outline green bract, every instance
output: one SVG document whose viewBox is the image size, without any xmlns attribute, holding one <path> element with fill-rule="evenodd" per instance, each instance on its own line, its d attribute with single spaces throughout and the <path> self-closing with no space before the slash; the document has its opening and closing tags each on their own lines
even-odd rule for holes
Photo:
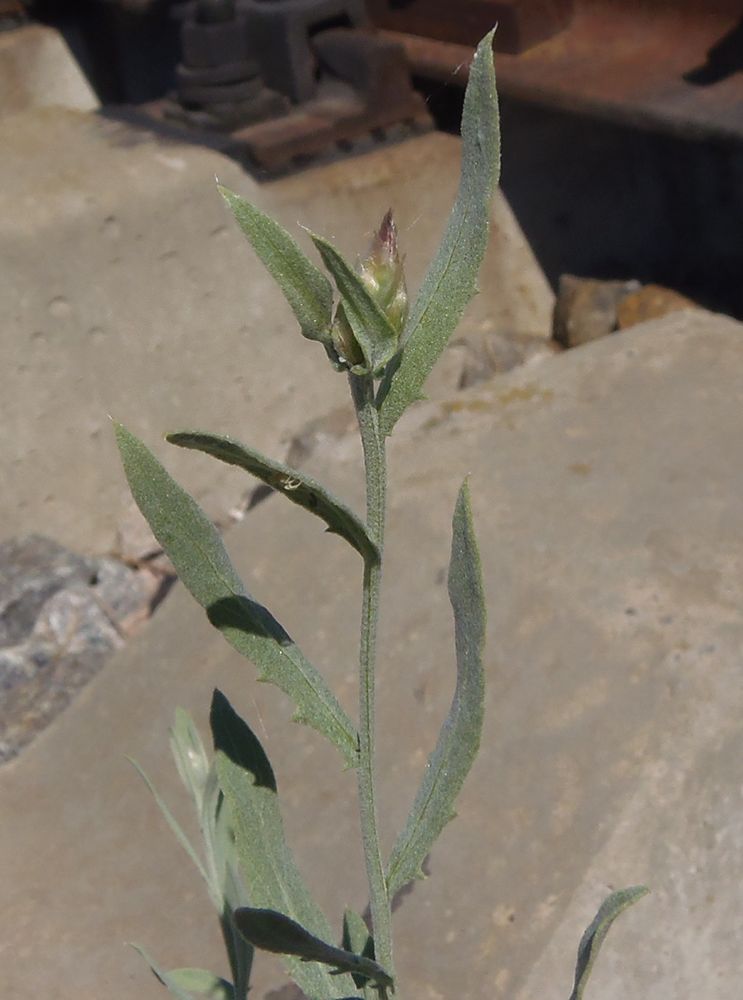
<svg viewBox="0 0 743 1000">
<path fill-rule="evenodd" d="M 424 861 L 446 823 L 455 815 L 455 803 L 480 746 L 484 701 L 485 603 L 468 484 L 463 484 L 454 510 L 448 588 L 453 612 L 456 679 L 453 701 L 425 768 L 409 816 L 388 858 L 383 858 L 377 827 L 375 764 L 375 670 L 386 513 L 386 439 L 407 407 L 421 397 L 422 387 L 473 293 L 487 240 L 490 203 L 498 176 L 500 148 L 491 33 L 480 42 L 472 62 L 462 125 L 462 170 L 458 195 L 441 242 L 411 309 L 392 215 L 387 212 L 366 256 L 355 268 L 322 236 L 308 234 L 333 285 L 279 225 L 235 193 L 219 188 L 249 242 L 283 292 L 305 337 L 321 343 L 335 368 L 346 371 L 363 447 L 367 513 L 362 517 L 315 480 L 231 438 L 196 430 L 168 435 L 169 443 L 197 450 L 242 469 L 321 520 L 360 554 L 362 567 L 358 721 L 352 721 L 321 674 L 271 613 L 250 594 L 232 565 L 220 535 L 196 503 L 134 434 L 115 424 L 122 461 L 134 498 L 184 584 L 228 642 L 257 668 L 259 679 L 278 685 L 294 706 L 294 719 L 312 727 L 339 750 L 344 765 L 355 770 L 369 898 L 370 921 L 349 910 L 329 920 L 312 897 L 285 836 L 274 769 L 253 730 L 219 690 L 213 693 L 210 718 L 214 752 L 207 753 L 189 715 L 178 709 L 171 733 L 171 750 L 196 815 L 204 849 L 197 850 L 157 790 L 139 768 L 174 835 L 203 878 L 217 912 L 228 955 L 231 981 L 199 968 L 186 967 L 165 971 L 137 946 L 159 980 L 180 1000 L 198 995 L 225 1000 L 246 1000 L 254 948 L 281 953 L 292 979 L 309 1000 L 381 996 L 396 990 L 391 927 L 391 897 L 422 872 Z M 618 913 L 646 891 L 639 887 L 615 893 L 606 901 L 581 941 L 572 1000 L 581 1000 L 588 975 L 603 938 Z M 342 947 L 336 944 L 342 918 Z"/>
</svg>

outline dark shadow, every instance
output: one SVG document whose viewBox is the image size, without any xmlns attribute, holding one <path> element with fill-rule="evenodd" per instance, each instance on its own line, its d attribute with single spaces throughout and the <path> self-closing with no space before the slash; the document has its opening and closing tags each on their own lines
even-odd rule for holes
<svg viewBox="0 0 743 1000">
<path fill-rule="evenodd" d="M 501 187 L 533 252 L 554 289 L 561 274 L 567 273 L 599 279 L 634 279 L 673 288 L 705 307 L 743 319 L 743 241 L 739 238 L 743 227 L 743 143 L 685 137 L 633 127 L 581 113 L 542 106 L 500 94 L 503 145 Z M 439 129 L 458 134 L 464 90 L 454 82 L 420 81 Z"/>
<path fill-rule="evenodd" d="M 729 31 L 708 51 L 705 63 L 684 73 L 683 78 L 686 82 L 698 86 L 709 86 L 719 82 L 743 70 L 743 17 L 738 24 Z"/>
<path fill-rule="evenodd" d="M 155 140 L 165 146 L 186 144 L 209 148 L 229 156 L 232 141 L 228 135 L 187 128 L 171 121 L 156 118 L 134 105 L 122 104 L 101 107 L 96 113 L 98 117 L 112 124 L 112 130 L 109 137 L 111 144 L 122 148 L 135 147 Z M 126 126 L 117 129 L 116 126 Z"/>
<path fill-rule="evenodd" d="M 390 126 L 384 137 L 362 137 L 345 152 L 332 142 L 325 151 L 305 157 L 298 154 L 292 161 L 269 171 L 254 161 L 245 145 L 234 138 L 231 133 L 214 131 L 192 127 L 151 114 L 134 105 L 121 104 L 102 107 L 97 113 L 98 117 L 111 123 L 110 142 L 123 148 L 137 146 L 154 140 L 166 146 L 185 144 L 209 148 L 234 160 L 257 182 L 267 182 L 363 153 L 371 148 L 379 149 L 396 144 L 401 132 L 406 136 L 405 126 L 399 126 L 399 131 Z"/>
<path fill-rule="evenodd" d="M 260 484 L 252 490 L 247 507 L 248 512 L 253 509 L 276 492 L 273 488 L 265 484 Z"/>
<path fill-rule="evenodd" d="M 236 631 L 263 637 L 269 637 L 284 647 L 293 645 L 292 639 L 266 608 L 246 595 L 235 595 L 218 600 L 207 608 L 207 616 L 211 624 L 221 631 Z"/>
<path fill-rule="evenodd" d="M 277 787 L 273 771 L 261 744 L 247 724 L 234 710 L 227 699 L 219 690 L 214 689 L 210 713 L 210 723 L 215 751 L 224 753 L 235 765 L 253 775 L 255 787 L 265 787 L 276 793 Z"/>
<path fill-rule="evenodd" d="M 148 610 L 150 616 L 153 614 L 168 595 L 176 583 L 178 579 L 177 575 L 173 573 L 164 573 L 160 578 L 155 592 L 151 598 L 149 603 Z M 142 560 L 145 564 L 159 557 L 159 552 L 149 559 Z"/>
<path fill-rule="evenodd" d="M 171 14 L 171 0 L 150 0 L 146 3 L 101 2 L 96 0 L 34 0 L 30 5 L 33 18 L 58 30 L 63 36 L 75 59 L 102 103 L 119 102 L 139 103 L 163 97 L 174 85 L 176 65 L 180 54 L 179 23 Z"/>
<path fill-rule="evenodd" d="M 243 938 L 234 923 L 233 912 L 229 904 L 225 902 L 220 918 L 220 923 L 222 934 L 230 965 L 233 984 L 241 981 L 248 984 L 248 993 L 250 990 L 250 980 L 255 950 L 252 945 Z M 243 956 L 245 960 L 245 967 L 241 969 Z M 239 940 L 239 947 L 235 944 Z"/>
</svg>

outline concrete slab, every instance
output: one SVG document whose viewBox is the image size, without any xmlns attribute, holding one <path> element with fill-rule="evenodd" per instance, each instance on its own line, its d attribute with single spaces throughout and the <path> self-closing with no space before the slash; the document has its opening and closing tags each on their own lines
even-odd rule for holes
<svg viewBox="0 0 743 1000">
<path fill-rule="evenodd" d="M 432 878 L 416 887 L 396 917 L 398 971 L 402 996 L 481 998 L 568 995 L 578 938 L 608 886 L 647 881 L 654 894 L 620 919 L 599 962 L 593 995 L 615 998 L 651 991 L 663 1000 L 685 995 L 727 1000 L 739 998 L 743 856 L 740 650 L 743 643 L 740 439 L 743 408 L 743 325 L 698 311 L 679 313 L 496 378 L 487 386 L 409 411 L 391 445 L 392 489 L 381 656 L 379 770 L 386 846 L 402 823 L 452 690 L 452 633 L 444 582 L 451 513 L 460 478 L 469 471 L 489 604 L 488 699 L 483 750 L 459 803 L 459 817 L 446 830 L 431 856 Z M 344 904 L 365 905 L 352 807 L 353 776 L 340 773 L 336 754 L 307 729 L 284 726 L 291 710 L 279 692 L 254 683 L 252 670 L 208 626 L 186 594 L 177 591 L 143 635 L 133 641 L 19 760 L 0 771 L 0 858 L 5 926 L 0 952 L 4 994 L 153 999 L 165 995 L 122 942 L 143 941 L 165 965 L 198 964 L 222 969 L 218 936 L 202 887 L 122 755 L 133 752 L 169 797 L 177 790 L 165 743 L 174 703 L 196 711 L 202 724 L 213 684 L 221 686 L 264 739 L 276 768 L 289 836 L 311 884 L 337 927 Z M 356 554 L 297 509 L 273 497 L 229 534 L 228 545 L 253 592 L 275 612 L 352 711 L 359 568 Z M 357 448 L 313 454 L 310 469 L 352 503 L 361 503 Z M 262 998 L 284 981 L 276 961 L 257 962 L 254 997 Z"/>
<path fill-rule="evenodd" d="M 166 430 L 195 426 L 250 437 L 258 447 L 279 458 L 308 415 L 325 412 L 339 381 L 318 345 L 303 340 L 280 293 L 247 246 L 213 185 L 215 174 L 300 235 L 298 221 L 335 238 L 349 255 L 366 251 L 372 233 L 390 204 L 396 209 L 413 290 L 437 244 L 456 186 L 459 167 L 459 140 L 443 135 L 430 135 L 272 183 L 258 184 L 222 155 L 172 137 L 156 135 L 104 117 L 55 109 L 41 109 L 0 120 L 0 211 L 2 215 L 0 293 L 0 368 L 4 373 L 0 411 L 3 427 L 0 464 L 14 485 L 0 496 L 1 537 L 41 530 L 74 549 L 100 552 L 111 548 L 128 501 L 122 486 L 106 417 L 110 413 L 152 442 Z M 505 201 L 496 199 L 492 246 L 468 324 L 548 335 L 553 296 Z M 211 514 L 222 519 L 242 496 L 224 471 L 210 468 L 193 486 Z M 173 454 L 176 474 L 190 466 L 189 456 Z"/>
<path fill-rule="evenodd" d="M 8 31 L 0 32 L 0 117 L 39 107 L 56 106 L 85 111 L 95 110 L 101 105 L 96 95 L 71 53 L 64 39 L 55 29 L 43 25 L 30 24 Z"/>
</svg>

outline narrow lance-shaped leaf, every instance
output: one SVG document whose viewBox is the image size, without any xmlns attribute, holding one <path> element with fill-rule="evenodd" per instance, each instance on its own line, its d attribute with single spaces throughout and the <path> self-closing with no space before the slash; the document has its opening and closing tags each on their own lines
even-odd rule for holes
<svg viewBox="0 0 743 1000">
<path fill-rule="evenodd" d="M 389 863 L 387 879 L 390 898 L 411 879 L 424 877 L 421 867 L 432 845 L 447 822 L 455 815 L 454 803 L 479 749 L 483 715 L 484 679 L 482 663 L 486 618 L 479 556 L 473 527 L 468 486 L 466 480 L 459 492 L 453 520 L 453 535 L 448 580 L 449 595 L 454 614 L 457 679 L 452 703 L 435 748 L 429 759 L 424 776 L 405 828 L 395 843 Z"/>
<path fill-rule="evenodd" d="M 646 886 L 634 886 L 615 891 L 604 900 L 595 917 L 584 933 L 579 944 L 574 984 L 570 1000 L 581 1000 L 588 979 L 601 946 L 612 924 L 619 914 L 650 892 Z"/>
<path fill-rule="evenodd" d="M 462 118 L 462 168 L 459 189 L 441 244 L 429 268 L 403 333 L 404 350 L 389 367 L 380 387 L 379 398 L 382 432 L 388 435 L 401 415 L 410 404 L 421 398 L 423 385 L 456 326 L 464 309 L 476 291 L 476 278 L 487 244 L 491 198 L 498 181 L 500 158 L 499 122 L 492 52 L 492 31 L 480 42 L 471 65 Z"/>
<path fill-rule="evenodd" d="M 347 951 L 373 959 L 375 955 L 373 939 L 362 916 L 350 909 L 344 911 L 343 926 L 342 947 Z M 352 974 L 356 987 L 363 988 L 368 982 L 368 978 L 365 974 Z"/>
<path fill-rule="evenodd" d="M 371 538 L 365 525 L 354 512 L 313 479 L 300 472 L 264 456 L 259 452 L 230 438 L 201 432 L 180 432 L 167 435 L 167 440 L 173 444 L 207 453 L 227 463 L 243 469 L 302 507 L 321 518 L 328 526 L 329 531 L 345 538 L 367 561 L 379 562 L 379 550 Z"/>
<path fill-rule="evenodd" d="M 215 690 L 210 716 L 220 783 L 229 808 L 235 834 L 238 858 L 251 903 L 286 914 L 323 940 L 331 936 L 330 928 L 322 912 L 312 898 L 286 842 L 274 774 L 261 744 L 245 721 L 238 716 L 222 693 Z M 286 961 L 288 972 L 310 1000 L 331 1000 L 339 996 L 351 996 L 354 992 L 352 979 L 346 978 L 339 983 L 321 966 L 305 964 L 290 956 Z"/>
<path fill-rule="evenodd" d="M 117 423 L 116 435 L 125 471 L 133 496 L 156 537 L 171 560 L 181 581 L 206 611 L 210 621 L 238 651 L 259 668 L 259 679 L 275 684 L 295 702 L 294 720 L 311 725 L 339 748 L 348 766 L 356 767 L 358 739 L 355 728 L 318 672 L 272 615 L 248 594 L 230 561 L 218 532 L 190 495 L 177 484 L 142 442 Z"/>
<path fill-rule="evenodd" d="M 204 842 L 205 861 L 203 865 L 197 853 L 157 790 L 136 762 L 131 761 L 149 788 L 173 833 L 184 848 L 207 884 L 212 901 L 218 913 L 232 970 L 235 986 L 203 970 L 193 969 L 177 969 L 166 973 L 156 968 L 148 958 L 155 974 L 180 997 L 179 989 L 195 991 L 218 1000 L 245 1000 L 250 972 L 253 948 L 236 931 L 232 922 L 232 910 L 247 901 L 233 870 L 235 849 L 226 809 L 214 765 L 210 766 L 195 724 L 187 712 L 179 708 L 171 732 L 171 748 L 183 783 L 190 793 L 197 812 Z"/>
<path fill-rule="evenodd" d="M 211 1000 L 232 1000 L 235 996 L 233 985 L 228 981 L 204 969 L 189 967 L 184 967 L 171 970 L 167 975 L 170 981 L 190 992 L 194 992 Z"/>
<path fill-rule="evenodd" d="M 233 829 L 229 814 L 229 808 L 220 788 L 216 765 L 214 760 L 206 787 L 202 824 L 209 864 L 220 894 L 219 919 L 232 973 L 236 1000 L 245 1000 L 248 991 L 253 959 L 253 949 L 237 931 L 234 925 L 233 914 L 234 909 L 249 902 L 240 874 Z"/>
<path fill-rule="evenodd" d="M 220 902 L 223 909 L 226 898 L 226 886 L 229 880 L 229 865 L 234 852 L 234 848 L 228 810 L 222 794 L 216 769 L 216 763 L 212 761 L 204 790 L 202 806 L 199 815 L 199 821 L 207 852 L 207 864 L 210 868 L 212 877 L 219 891 Z"/>
<path fill-rule="evenodd" d="M 294 313 L 306 338 L 319 341 L 329 347 L 331 343 L 330 333 L 333 297 L 331 284 L 320 270 L 306 257 L 292 237 L 283 228 L 245 199 L 220 185 L 219 190 L 232 211 L 237 222 L 266 268 L 279 285 Z"/>
<path fill-rule="evenodd" d="M 215 892 L 215 888 L 207 873 L 197 852 L 161 795 L 139 764 L 133 758 L 127 758 L 138 773 L 147 786 L 172 832 L 206 883 L 213 898 L 218 906 L 218 900 Z"/>
<path fill-rule="evenodd" d="M 236 905 L 226 901 L 221 920 L 222 932 L 230 962 L 234 983 L 235 1000 L 246 1000 L 250 989 L 250 980 L 255 949 L 239 932 L 235 926 L 233 916 Z"/>
<path fill-rule="evenodd" d="M 310 233 L 326 267 L 333 277 L 341 297 L 346 316 L 351 326 L 355 338 L 362 352 L 369 372 L 375 373 L 386 365 L 397 350 L 398 334 L 368 290 L 360 277 L 330 242 L 318 235 Z"/>
<path fill-rule="evenodd" d="M 204 996 L 212 1000 L 233 1000 L 234 992 L 232 985 L 227 981 L 205 970 L 190 968 L 184 968 L 167 971 L 157 964 L 143 947 L 134 943 L 130 945 L 146 962 L 155 976 L 177 1000 L 192 1000 L 192 991 Z"/>
<path fill-rule="evenodd" d="M 189 793 L 198 813 L 202 812 L 206 784 L 208 779 L 210 766 L 199 734 L 193 721 L 187 712 L 180 708 L 176 708 L 174 723 L 170 731 L 170 746 L 180 778 Z"/>
<path fill-rule="evenodd" d="M 248 991 L 253 959 L 253 948 L 238 932 L 234 924 L 233 913 L 236 908 L 249 902 L 239 871 L 239 863 L 229 808 L 220 787 L 215 759 L 212 764 L 206 788 L 202 824 L 215 879 L 220 889 L 221 903 L 219 915 L 222 932 L 231 967 L 234 986 L 235 1000 L 245 1000 Z"/>
<path fill-rule="evenodd" d="M 293 955 L 305 962 L 316 962 L 331 966 L 340 971 L 362 975 L 386 989 L 393 988 L 393 979 L 378 963 L 366 957 L 329 944 L 308 932 L 303 926 L 281 913 L 270 909 L 246 907 L 236 910 L 235 921 L 239 930 L 255 947 L 275 953 Z"/>
</svg>

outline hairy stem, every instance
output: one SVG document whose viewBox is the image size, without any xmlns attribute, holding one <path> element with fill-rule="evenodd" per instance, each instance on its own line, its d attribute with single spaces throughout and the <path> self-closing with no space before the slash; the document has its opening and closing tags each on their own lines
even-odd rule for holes
<svg viewBox="0 0 743 1000">
<path fill-rule="evenodd" d="M 359 801 L 362 836 L 370 895 L 370 905 L 376 960 L 393 976 L 391 925 L 391 911 L 379 842 L 375 792 L 374 740 L 375 736 L 375 674 L 376 642 L 381 580 L 381 563 L 372 564 L 367 560 L 364 571 L 360 650 L 360 711 L 359 716 L 360 760 L 358 770 Z M 367 523 L 381 554 L 383 549 L 386 503 L 386 463 L 384 438 L 379 429 L 378 412 L 374 404 L 374 389 L 372 376 L 360 377 L 350 375 L 350 382 L 362 440 L 366 477 Z"/>
</svg>

